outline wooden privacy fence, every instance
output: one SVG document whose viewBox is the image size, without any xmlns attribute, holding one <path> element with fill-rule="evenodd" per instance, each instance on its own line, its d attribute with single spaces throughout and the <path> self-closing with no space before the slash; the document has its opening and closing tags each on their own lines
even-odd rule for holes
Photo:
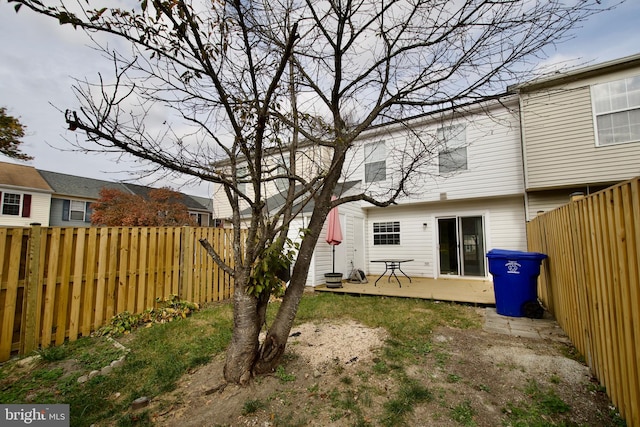
<svg viewBox="0 0 640 427">
<path fill-rule="evenodd" d="M 549 257 L 543 264 L 540 279 L 540 297 L 586 360 L 594 374 L 606 388 L 608 394 L 630 426 L 640 426 L 640 192 L 640 178 L 635 178 L 539 216 L 527 225 L 529 250 L 546 253 Z"/>
<path fill-rule="evenodd" d="M 34 226 L 30 228 L 0 228 L 0 361 L 7 361 L 14 350 L 24 355 L 41 346 L 60 345 L 66 339 L 75 340 L 79 335 L 86 336 L 105 324 L 115 315 L 125 311 L 136 314 L 154 306 L 157 298 L 164 299 L 177 294 L 181 299 L 199 303 L 224 300 L 232 294 L 232 279 L 217 266 L 199 243 L 199 239 L 206 238 L 226 262 L 232 263 L 231 230 L 214 228 L 174 227 L 107 227 L 67 228 Z"/>
</svg>

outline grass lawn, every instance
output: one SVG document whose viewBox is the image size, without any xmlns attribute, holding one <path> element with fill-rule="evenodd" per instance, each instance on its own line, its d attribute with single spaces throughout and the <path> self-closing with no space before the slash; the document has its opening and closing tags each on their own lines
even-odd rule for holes
<svg viewBox="0 0 640 427">
<path fill-rule="evenodd" d="M 440 425 L 480 425 L 478 407 L 462 387 L 470 388 L 491 398 L 496 386 L 488 381 L 477 383 L 458 367 L 467 362 L 454 362 L 457 356 L 442 342 L 433 341 L 435 330 L 442 327 L 458 331 L 480 331 L 482 318 L 480 309 L 461 305 L 420 300 L 307 293 L 302 299 L 295 324 L 327 320 L 351 320 L 372 328 L 383 328 L 389 336 L 371 366 L 352 375 L 336 369 L 336 384 L 331 390 L 322 390 L 319 384 L 305 385 L 308 396 L 324 396 L 321 404 L 329 407 L 331 420 L 344 425 L 410 425 L 420 407 L 429 408 L 432 420 Z M 105 337 L 86 337 L 59 347 L 38 351 L 40 359 L 30 364 L 22 364 L 17 359 L 0 365 L 0 403 L 65 403 L 70 405 L 72 426 L 108 425 L 153 425 L 151 410 L 130 411 L 132 401 L 143 396 L 153 399 L 176 390 L 181 377 L 220 357 L 230 341 L 232 324 L 232 308 L 230 303 L 220 303 L 204 307 L 187 318 L 135 329 L 132 333 L 115 338 L 128 349 L 123 351 Z M 529 378 L 517 392 L 531 398 L 525 401 L 517 399 L 497 403 L 503 425 L 567 425 L 573 407 L 560 397 L 561 378 L 557 376 L 546 382 L 539 378 Z M 242 417 L 263 414 L 274 425 L 309 425 L 314 418 L 295 413 L 295 408 L 288 414 L 281 408 L 273 415 L 275 399 L 248 399 L 243 402 Z M 280 380 L 280 387 L 295 387 L 296 374 L 289 371 L 286 357 L 282 365 L 273 375 Z M 81 384 L 78 379 L 125 355 L 125 363 L 105 375 L 96 375 Z M 614 413 L 604 413 L 600 425 L 625 425 Z M 369 378 L 389 378 L 393 383 L 392 391 L 383 392 L 384 380 L 373 381 Z M 425 382 L 411 370 L 418 365 L 430 380 Z M 434 387 L 431 381 L 437 376 L 443 385 Z M 324 410 L 320 405 L 313 409 L 317 415 Z M 543 424 L 531 424 L 531 419 L 544 420 Z M 270 316 L 277 307 L 277 302 L 270 307 Z M 595 388 L 589 392 L 604 394 Z"/>
</svg>

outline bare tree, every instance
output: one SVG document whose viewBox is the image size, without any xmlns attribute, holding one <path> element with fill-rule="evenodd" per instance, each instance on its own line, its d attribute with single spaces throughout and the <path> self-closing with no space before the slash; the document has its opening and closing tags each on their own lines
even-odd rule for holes
<svg viewBox="0 0 640 427">
<path fill-rule="evenodd" d="M 432 156 L 432 138 L 416 138 L 394 170 L 393 186 L 374 193 L 366 189 L 332 200 L 348 156 L 356 149 L 358 137 L 374 125 L 387 122 L 400 123 L 409 116 L 487 99 L 503 92 L 506 85 L 525 78 L 544 47 L 569 37 L 571 28 L 592 14 L 607 8 L 597 0 L 283 0 L 135 1 L 133 10 L 115 8 L 106 0 L 103 7 L 83 9 L 84 2 L 61 1 L 52 7 L 36 0 L 8 0 L 93 35 L 104 32 L 130 44 L 130 52 L 102 47 L 114 64 L 114 77 L 100 76 L 99 82 L 79 81 L 75 88 L 81 105 L 66 114 L 69 127 L 83 131 L 85 150 L 115 150 L 147 161 L 150 168 L 186 175 L 222 186 L 232 208 L 234 266 L 226 265 L 209 246 L 212 257 L 234 278 L 234 330 L 224 369 L 226 381 L 244 383 L 254 375 L 272 371 L 280 361 L 302 295 L 314 249 L 330 209 L 344 203 L 361 200 L 383 208 L 410 191 L 408 184 Z M 259 341 L 270 293 L 279 287 L 272 270 L 288 262 L 286 246 L 288 228 L 301 207 L 313 202 L 313 212 L 299 246 L 282 304 L 263 341 Z M 265 185 L 284 183 L 282 201 L 276 209 L 266 205 Z M 158 108 L 170 109 L 173 115 L 157 121 Z M 243 209 L 251 213 L 243 236 L 241 226 Z"/>
</svg>

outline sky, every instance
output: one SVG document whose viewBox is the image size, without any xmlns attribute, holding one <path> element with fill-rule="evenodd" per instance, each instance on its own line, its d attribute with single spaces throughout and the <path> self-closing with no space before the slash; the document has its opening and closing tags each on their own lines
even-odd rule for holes
<svg viewBox="0 0 640 427">
<path fill-rule="evenodd" d="M 24 163 L 45 170 L 110 181 L 133 179 L 131 172 L 136 170 L 137 164 L 114 154 L 86 154 L 70 151 L 72 147 L 65 138 L 73 138 L 77 135 L 67 130 L 62 110 L 78 105 L 71 90 L 74 79 L 93 78 L 99 73 L 111 76 L 110 63 L 90 48 L 84 33 L 59 25 L 52 19 L 37 15 L 24 8 L 16 15 L 12 5 L 0 0 L 0 106 L 6 107 L 10 115 L 17 117 L 27 128 L 27 136 L 23 137 L 22 151 L 34 157 L 32 161 Z M 539 66 L 562 63 L 589 65 L 640 53 L 640 0 L 628 0 L 614 10 L 595 15 L 573 31 L 573 39 L 546 50 L 547 58 Z M 188 194 L 206 197 L 212 192 L 210 184 L 189 184 L 179 181 L 155 181 L 144 177 L 136 183 L 158 186 L 169 186 Z M 0 155 L 0 162 L 16 162 Z"/>
</svg>

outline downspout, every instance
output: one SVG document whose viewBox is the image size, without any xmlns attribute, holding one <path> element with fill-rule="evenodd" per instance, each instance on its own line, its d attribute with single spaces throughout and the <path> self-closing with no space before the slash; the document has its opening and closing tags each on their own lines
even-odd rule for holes
<svg viewBox="0 0 640 427">
<path fill-rule="evenodd" d="M 528 184 L 528 172 L 526 152 L 526 136 L 524 123 L 522 95 L 519 89 L 515 90 L 518 95 L 518 110 L 519 117 L 521 150 L 522 162 L 524 185 L 524 198 L 525 218 L 525 222 L 530 220 L 529 210 L 528 191 L 527 192 Z"/>
</svg>

